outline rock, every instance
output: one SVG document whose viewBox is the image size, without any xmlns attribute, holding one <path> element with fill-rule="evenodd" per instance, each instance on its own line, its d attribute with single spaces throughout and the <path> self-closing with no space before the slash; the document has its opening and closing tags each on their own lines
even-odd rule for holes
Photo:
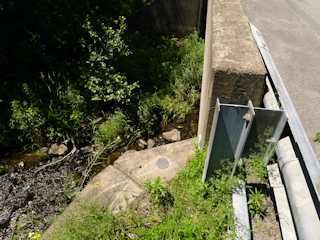
<svg viewBox="0 0 320 240">
<path fill-rule="evenodd" d="M 92 146 L 86 146 L 81 148 L 80 147 L 81 152 L 85 154 L 86 153 L 90 153 L 94 151 L 94 147 Z"/>
<path fill-rule="evenodd" d="M 50 147 L 50 148 L 48 152 L 48 154 L 53 155 L 57 155 L 62 156 L 60 155 L 65 155 L 68 150 L 68 147 L 64 144 L 60 144 L 60 145 L 56 143 L 54 144 Z"/>
<path fill-rule="evenodd" d="M 141 139 L 139 139 L 139 143 L 140 143 L 145 146 L 149 145 L 148 144 L 145 140 Z"/>
<path fill-rule="evenodd" d="M 24 162 L 22 161 L 18 163 L 18 167 L 23 168 L 24 166 Z"/>
<path fill-rule="evenodd" d="M 181 134 L 179 130 L 175 129 L 172 130 L 167 132 L 165 132 L 164 131 L 163 136 L 166 140 L 171 141 L 180 141 L 181 139 Z"/>
<path fill-rule="evenodd" d="M 148 142 L 148 149 L 152 148 L 153 146 L 154 148 L 155 142 L 151 139 L 149 139 Z"/>
</svg>

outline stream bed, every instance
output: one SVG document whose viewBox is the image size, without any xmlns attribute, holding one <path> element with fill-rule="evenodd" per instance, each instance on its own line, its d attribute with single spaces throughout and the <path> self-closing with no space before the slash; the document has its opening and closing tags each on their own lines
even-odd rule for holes
<svg viewBox="0 0 320 240">
<path fill-rule="evenodd" d="M 0 159 L 0 240 L 17 238 L 27 238 L 29 232 L 37 232 L 44 231 L 72 200 L 78 188 L 78 183 L 86 167 L 87 160 L 90 154 L 84 154 L 78 150 L 72 155 L 58 163 L 47 167 L 36 173 L 36 171 L 47 164 L 57 161 L 63 157 L 40 156 L 35 152 L 30 152 L 22 154 L 16 154 L 12 156 Z M 191 138 L 196 136 L 198 125 L 198 108 L 197 108 L 183 120 L 181 119 L 163 126 L 159 133 L 151 138 L 155 143 L 155 147 L 170 143 L 162 137 L 162 132 L 169 131 L 176 128 L 180 131 L 182 140 Z M 101 158 L 100 164 L 96 166 L 86 180 L 85 184 L 95 175 L 111 164 L 127 150 L 141 150 L 145 148 L 137 145 L 119 149 Z"/>
</svg>

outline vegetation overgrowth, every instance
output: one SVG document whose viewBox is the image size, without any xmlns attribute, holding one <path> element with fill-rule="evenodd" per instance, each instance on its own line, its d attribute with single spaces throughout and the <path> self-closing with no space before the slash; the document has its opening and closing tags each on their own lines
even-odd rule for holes
<svg viewBox="0 0 320 240">
<path fill-rule="evenodd" d="M 150 203 L 146 206 L 138 202 L 115 214 L 112 214 L 108 207 L 103 207 L 96 203 L 91 204 L 83 203 L 79 203 L 79 211 L 74 215 L 68 217 L 61 227 L 52 237 L 54 239 L 127 239 L 131 238 L 136 239 L 223 239 L 227 238 L 231 239 L 234 237 L 234 233 L 228 231 L 229 227 L 232 231 L 234 225 L 232 201 L 232 190 L 234 185 L 238 184 L 238 180 L 234 178 L 230 181 L 231 165 L 224 171 L 219 170 L 215 172 L 213 176 L 207 183 L 203 184 L 201 179 L 205 160 L 206 152 L 196 149 L 194 157 L 188 160 L 186 168 L 178 173 L 170 182 L 165 182 L 159 178 L 145 183 L 146 196 L 150 198 Z"/>
<path fill-rule="evenodd" d="M 2 111 L 0 118 L 0 147 L 24 146 L 31 148 L 39 148 L 40 146 L 73 138 L 77 144 L 90 141 L 95 131 L 94 139 L 99 144 L 109 141 L 115 142 L 118 137 L 122 140 L 117 142 L 121 145 L 129 144 L 134 137 L 152 135 L 160 122 L 166 122 L 176 118 L 183 118 L 198 101 L 201 80 L 204 44 L 196 32 L 189 37 L 181 39 L 144 35 L 127 31 L 124 16 L 149 1 L 145 0 L 98 1 L 60 0 L 59 1 L 33 2 L 18 2 L 10 1 L 0 4 L 0 29 L 4 35 L 0 41 L 0 52 L 3 70 L 0 80 L 0 103 Z M 106 140 L 101 134 L 105 129 L 105 124 L 101 124 L 101 130 L 95 120 L 101 118 L 115 122 L 121 112 L 125 116 L 126 128 L 113 139 Z M 131 135 L 126 139 L 127 134 Z"/>
<path fill-rule="evenodd" d="M 320 132 L 317 132 L 314 137 L 313 140 L 316 142 L 320 142 Z"/>
</svg>

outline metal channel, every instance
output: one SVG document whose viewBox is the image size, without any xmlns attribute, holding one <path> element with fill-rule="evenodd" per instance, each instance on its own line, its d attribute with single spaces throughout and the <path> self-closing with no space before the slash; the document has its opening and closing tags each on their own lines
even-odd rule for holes
<svg viewBox="0 0 320 240">
<path fill-rule="evenodd" d="M 202 181 L 205 182 L 208 180 L 215 170 L 222 169 L 221 159 L 231 163 L 239 160 L 243 155 L 244 148 L 248 149 L 253 148 L 258 141 L 259 137 L 263 136 L 265 132 L 268 128 L 273 127 L 274 131 L 272 134 L 273 138 L 277 141 L 281 134 L 286 123 L 286 119 L 285 112 L 281 110 L 273 110 L 261 108 L 254 108 L 250 102 L 248 106 L 225 104 L 220 104 L 218 99 L 217 100 L 210 137 L 208 149 L 203 174 Z M 231 176 L 232 177 L 235 171 L 234 167 Z"/>
<path fill-rule="evenodd" d="M 293 136 L 299 148 L 304 161 L 311 180 L 312 184 L 317 196 L 319 202 L 320 200 L 320 166 L 310 143 L 300 120 L 285 86 L 280 75 L 272 58 L 269 50 L 259 30 L 253 25 L 249 22 L 252 32 L 265 64 L 268 71 L 271 77 L 273 83 L 279 96 L 280 101 L 282 106 L 286 113 L 288 118 L 288 122 Z"/>
<path fill-rule="evenodd" d="M 234 161 L 237 162 L 238 162 L 241 157 L 242 153 L 246 143 L 251 127 L 254 120 L 255 113 L 253 105 L 251 101 L 249 99 L 247 112 L 243 117 L 244 122 L 243 120 L 242 128 L 238 142 L 234 155 Z M 237 164 L 235 164 L 232 171 L 231 175 L 231 179 L 234 175 L 237 167 Z"/>
</svg>

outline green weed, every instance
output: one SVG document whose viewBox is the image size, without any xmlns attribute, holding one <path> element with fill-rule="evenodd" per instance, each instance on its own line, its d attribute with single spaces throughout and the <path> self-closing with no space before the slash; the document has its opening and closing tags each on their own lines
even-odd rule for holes
<svg viewBox="0 0 320 240">
<path fill-rule="evenodd" d="M 261 190 L 257 190 L 255 187 L 253 192 L 250 188 L 249 191 L 250 191 L 249 195 L 248 208 L 251 215 L 252 216 L 257 216 L 255 215 L 261 216 L 265 211 L 265 207 L 264 205 L 266 202 L 265 198 L 264 200 L 265 195 L 261 193 Z"/>
<path fill-rule="evenodd" d="M 265 181 L 268 175 L 268 173 L 267 169 L 265 165 L 265 159 L 268 158 L 268 160 L 272 162 L 274 161 L 272 157 L 274 154 L 276 143 L 271 143 L 267 142 L 267 139 L 271 137 L 273 133 L 274 129 L 272 128 L 268 128 L 265 132 L 263 136 L 259 136 L 258 139 L 258 143 L 255 144 L 255 148 L 249 156 L 249 157 L 244 159 L 247 175 L 251 175 L 250 176 L 254 182 Z"/>
<path fill-rule="evenodd" d="M 173 203 L 173 199 L 167 185 L 164 184 L 164 182 L 166 182 L 159 177 L 151 181 L 152 180 L 147 180 L 143 185 L 143 187 L 146 191 L 150 200 L 152 203 L 166 205 L 171 204 Z"/>
<path fill-rule="evenodd" d="M 320 142 L 320 132 L 316 133 L 316 134 L 313 139 L 315 142 Z"/>
</svg>

